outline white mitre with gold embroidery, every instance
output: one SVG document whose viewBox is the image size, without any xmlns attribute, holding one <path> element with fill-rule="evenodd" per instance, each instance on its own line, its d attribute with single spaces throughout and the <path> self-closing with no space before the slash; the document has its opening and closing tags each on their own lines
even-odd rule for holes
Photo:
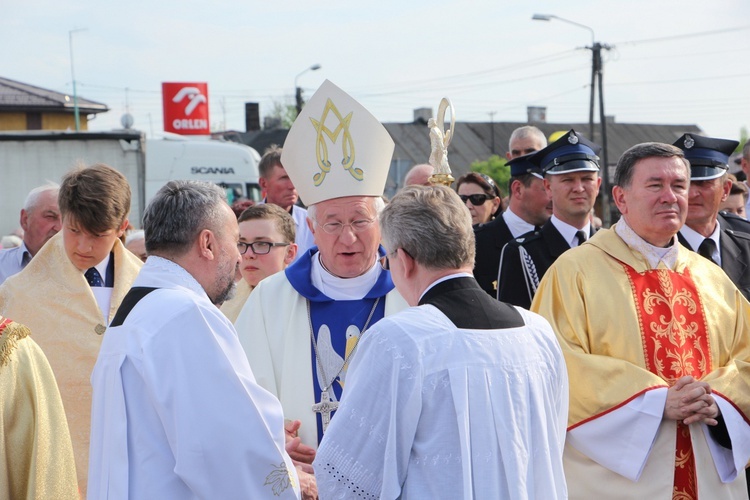
<svg viewBox="0 0 750 500">
<path fill-rule="evenodd" d="M 309 206 L 325 200 L 348 196 L 382 196 L 395 146 L 394 142 L 382 124 L 359 103 L 327 79 L 309 100 L 295 121 L 285 141 L 281 157 L 281 162 L 296 188 L 302 202 Z"/>
</svg>

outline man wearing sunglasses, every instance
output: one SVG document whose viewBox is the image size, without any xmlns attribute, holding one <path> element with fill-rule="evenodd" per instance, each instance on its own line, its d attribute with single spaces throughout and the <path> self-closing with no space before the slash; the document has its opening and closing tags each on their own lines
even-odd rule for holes
<svg viewBox="0 0 750 500">
<path fill-rule="evenodd" d="M 497 294 L 497 281 L 500 258 L 503 247 L 511 240 L 542 226 L 552 214 L 552 203 L 544 187 L 542 171 L 539 167 L 519 158 L 528 159 L 529 155 L 547 146 L 547 141 L 542 131 L 533 126 L 523 126 L 514 130 L 509 141 L 509 150 L 506 155 L 509 161 L 511 177 L 509 184 L 508 209 L 488 223 L 475 227 L 476 247 L 476 260 L 474 270 L 474 275 L 481 287 L 494 298 Z"/>
<path fill-rule="evenodd" d="M 541 279 L 548 268 L 562 253 L 585 242 L 594 233 L 590 221 L 590 212 L 596 199 L 601 182 L 597 154 L 599 147 L 571 129 L 555 142 L 531 156 L 529 161 L 544 170 L 544 185 L 553 202 L 553 215 L 540 230 L 522 236 L 508 243 L 501 254 L 498 276 L 498 299 L 528 309 Z"/>
</svg>

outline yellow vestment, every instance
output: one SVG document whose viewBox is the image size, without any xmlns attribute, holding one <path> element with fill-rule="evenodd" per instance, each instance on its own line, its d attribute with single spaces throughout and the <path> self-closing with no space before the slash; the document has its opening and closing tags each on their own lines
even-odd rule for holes
<svg viewBox="0 0 750 500">
<path fill-rule="evenodd" d="M 78 499 L 78 491 L 73 453 L 65 414 L 53 373 L 42 351 L 28 335 L 29 331 L 25 326 L 7 320 L 0 315 L 0 413 L 0 499 Z"/>
<path fill-rule="evenodd" d="M 633 293 L 623 263 L 642 273 L 650 269 L 647 260 L 628 246 L 613 229 L 597 232 L 588 244 L 563 254 L 546 273 L 530 308 L 550 321 L 559 338 L 568 368 L 570 384 L 569 430 L 598 418 L 654 388 L 667 387 L 668 382 L 648 370 Z M 750 305 L 718 266 L 686 248 L 679 248 L 674 271 L 679 273 L 688 266 L 699 295 L 697 302 L 704 312 L 709 339 L 710 365 L 703 380 L 738 410 L 747 423 L 750 412 Z M 634 498 L 671 499 L 674 468 L 675 422 L 663 420 L 639 481 L 633 482 L 601 466 L 568 444 L 564 455 L 570 498 L 592 498 L 602 493 L 607 498 Z M 692 424 L 690 429 L 698 472 L 699 498 L 746 498 L 744 474 L 740 470 L 738 479 L 729 485 L 720 482 L 700 424 Z"/>
<path fill-rule="evenodd" d="M 239 315 L 254 287 L 252 287 L 243 279 L 236 283 L 236 292 L 234 297 L 223 304 L 220 309 L 229 320 L 234 323 Z"/>
<path fill-rule="evenodd" d="M 80 491 L 85 493 L 88 467 L 91 397 L 90 376 L 97 358 L 105 327 L 109 323 L 143 264 L 116 239 L 113 249 L 114 259 L 114 281 L 108 318 L 104 318 L 95 298 L 82 272 L 75 267 L 68 258 L 63 245 L 62 233 L 49 240 L 23 271 L 11 277 L 0 286 L 0 314 L 26 325 L 30 329 L 32 337 L 44 352 L 55 375 L 65 410 L 72 440 Z"/>
</svg>

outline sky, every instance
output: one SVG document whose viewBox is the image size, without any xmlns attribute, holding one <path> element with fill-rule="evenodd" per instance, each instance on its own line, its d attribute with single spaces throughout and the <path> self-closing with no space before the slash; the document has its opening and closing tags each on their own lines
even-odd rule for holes
<svg viewBox="0 0 750 500">
<path fill-rule="evenodd" d="M 161 82 L 208 82 L 211 129 L 245 131 L 244 102 L 259 102 L 262 116 L 271 112 L 275 103 L 294 104 L 295 77 L 308 98 L 325 79 L 333 81 L 384 122 L 411 122 L 414 108 L 437 108 L 442 96 L 451 98 L 459 122 L 525 122 L 527 106 L 546 106 L 548 122 L 588 122 L 590 93 L 592 32 L 563 20 L 533 21 L 533 13 L 548 14 L 592 28 L 595 40 L 612 47 L 603 53 L 605 113 L 624 123 L 698 124 L 707 135 L 739 140 L 741 128 L 750 126 L 750 1 L 661 0 L 473 1 L 381 0 L 377 2 L 341 1 L 257 1 L 131 0 L 125 3 L 106 0 L 0 0 L 0 76 L 72 95 L 71 32 L 74 64 L 78 96 L 105 104 L 111 109 L 88 124 L 90 130 L 120 129 L 120 117 L 127 111 L 134 117 L 134 127 L 152 136 L 162 132 Z M 321 69 L 300 74 L 314 64 Z"/>
</svg>

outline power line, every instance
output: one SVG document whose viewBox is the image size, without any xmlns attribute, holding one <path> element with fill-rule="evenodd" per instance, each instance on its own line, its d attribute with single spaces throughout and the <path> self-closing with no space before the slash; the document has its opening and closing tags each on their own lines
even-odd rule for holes
<svg viewBox="0 0 750 500">
<path fill-rule="evenodd" d="M 693 38 L 705 36 L 710 36 L 720 34 L 724 34 L 735 31 L 750 30 L 750 25 L 745 25 L 743 26 L 739 26 L 732 28 L 724 28 L 717 30 L 669 36 L 629 41 L 618 42 L 613 45 L 630 45 L 648 43 L 653 43 L 676 40 L 687 38 Z"/>
</svg>

